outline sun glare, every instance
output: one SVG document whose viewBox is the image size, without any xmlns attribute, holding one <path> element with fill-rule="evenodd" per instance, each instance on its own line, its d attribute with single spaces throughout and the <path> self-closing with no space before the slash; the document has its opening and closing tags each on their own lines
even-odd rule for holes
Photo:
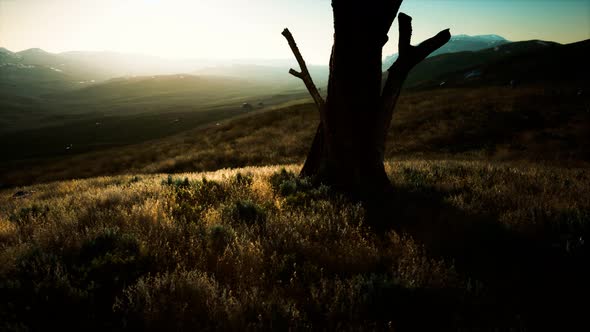
<svg viewBox="0 0 590 332">
<path fill-rule="evenodd" d="M 42 1 L 26 0 L 11 1 L 0 0 L 0 46 L 17 51 L 33 47 L 55 52 L 82 50 L 99 50 L 156 55 L 169 58 L 196 58 L 235 59 L 239 58 L 282 59 L 292 57 L 280 33 L 285 27 L 291 28 L 309 63 L 324 64 L 328 62 L 332 37 L 332 29 L 330 1 L 308 0 L 291 1 L 283 0 L 118 0 L 46 0 Z M 498 5 L 490 1 L 448 2 L 424 0 L 404 2 L 402 9 L 422 23 L 414 32 L 414 42 L 419 42 L 437 32 L 439 27 L 449 27 L 454 34 L 499 34 L 511 41 L 544 38 L 564 43 L 590 38 L 590 16 L 583 1 L 569 1 L 560 6 L 547 1 L 532 9 L 526 2 L 503 2 Z M 392 40 L 383 50 L 386 55 L 398 51 L 395 39 L 398 30 L 394 27 L 391 32 Z"/>
</svg>

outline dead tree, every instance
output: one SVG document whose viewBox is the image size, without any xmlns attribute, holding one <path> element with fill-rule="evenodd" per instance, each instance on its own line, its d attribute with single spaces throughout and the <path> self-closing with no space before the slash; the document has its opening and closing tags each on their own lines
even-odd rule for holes
<svg viewBox="0 0 590 332">
<path fill-rule="evenodd" d="M 332 0 L 335 33 L 330 62 L 330 72 L 327 100 L 323 100 L 312 80 L 302 56 L 289 30 L 285 29 L 282 34 L 287 39 L 300 67 L 300 71 L 291 69 L 289 73 L 303 80 L 320 113 L 320 122 L 301 174 L 363 199 L 379 196 L 392 189 L 384 168 L 384 156 L 387 133 L 404 82 L 411 69 L 450 40 L 450 33 L 448 29 L 416 46 L 410 45 L 412 30 L 411 17 L 403 13 L 397 14 L 403 0 L 367 0 L 363 1 L 341 0 Z M 388 33 L 396 15 L 399 23 L 399 58 L 388 70 L 389 74 L 383 88 L 382 81 L 382 49 L 388 40 Z"/>
</svg>

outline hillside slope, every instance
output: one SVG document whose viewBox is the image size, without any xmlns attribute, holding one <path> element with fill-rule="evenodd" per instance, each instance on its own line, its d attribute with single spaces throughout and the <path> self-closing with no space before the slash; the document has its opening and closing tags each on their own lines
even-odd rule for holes
<svg viewBox="0 0 590 332">
<path fill-rule="evenodd" d="M 406 87 L 413 88 L 430 88 L 442 85 L 447 86 L 471 86 L 494 85 L 507 86 L 513 81 L 519 84 L 548 84 L 549 86 L 565 82 L 577 84 L 582 87 L 588 87 L 588 81 L 585 73 L 590 70 L 590 66 L 585 59 L 590 56 L 590 40 L 565 45 L 537 40 L 531 41 L 515 42 L 475 52 L 464 52 L 441 55 L 427 59 L 414 68 L 406 83 Z"/>
<path fill-rule="evenodd" d="M 276 166 L 209 173 L 134 175 L 59 182 L 0 192 L 0 329 L 119 330 L 287 330 L 292 329 L 372 331 L 479 330 L 515 327 L 527 330 L 576 330 L 586 317 L 585 307 L 575 299 L 589 297 L 588 240 L 590 233 L 589 173 L 585 170 L 495 163 L 434 160 L 389 163 L 386 168 L 398 195 L 390 204 L 389 220 L 369 220 L 363 206 L 350 202 L 322 187 L 317 188 Z M 376 221 L 396 226 L 384 234 L 375 234 L 369 226 Z"/>
<path fill-rule="evenodd" d="M 481 35 L 471 36 L 463 34 L 459 35 L 453 35 L 448 43 L 447 43 L 428 56 L 432 57 L 443 54 L 471 51 L 477 51 L 491 48 L 509 43 L 511 42 L 502 37 L 497 35 Z M 397 53 L 386 57 L 383 61 L 383 71 L 387 70 L 395 61 L 400 56 Z"/>
<path fill-rule="evenodd" d="M 0 145 L 0 162 L 35 158 L 60 157 L 113 147 L 139 143 L 172 135 L 224 119 L 241 115 L 250 111 L 270 107 L 297 99 L 306 98 L 307 94 L 303 87 L 288 91 L 283 90 L 279 87 L 238 79 L 223 77 L 182 75 L 118 78 L 72 91 L 48 94 L 41 97 L 23 97 L 8 91 L 0 91 L 0 140 L 14 142 L 18 144 Z M 66 150 L 71 144 L 75 149 Z M 251 107 L 242 107 L 247 102 Z"/>
<path fill-rule="evenodd" d="M 471 89 L 445 89 L 403 93 L 390 133 L 386 156 L 398 158 L 453 158 L 542 161 L 563 165 L 590 162 L 590 147 L 579 142 L 588 141 L 590 129 L 590 95 L 586 92 L 580 94 L 576 87 L 554 89 L 534 86 L 513 88 L 495 87 Z M 228 167 L 292 163 L 299 163 L 304 160 L 318 122 L 318 115 L 313 105 L 306 104 L 288 107 L 212 124 L 206 127 L 192 130 L 163 139 L 86 154 L 43 160 L 0 163 L 0 183 L 7 185 L 29 184 L 41 181 L 138 172 L 144 173 L 198 171 L 213 170 Z"/>
</svg>

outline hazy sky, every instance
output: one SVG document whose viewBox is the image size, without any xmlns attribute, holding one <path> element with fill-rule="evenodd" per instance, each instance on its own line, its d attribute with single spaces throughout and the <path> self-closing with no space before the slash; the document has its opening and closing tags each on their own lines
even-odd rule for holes
<svg viewBox="0 0 590 332">
<path fill-rule="evenodd" d="M 76 50 L 104 50 L 147 54 L 175 58 L 291 58 L 290 50 L 280 34 L 283 28 L 289 27 L 299 44 L 303 54 L 310 63 L 324 63 L 328 60 L 332 37 L 332 14 L 329 0 L 0 0 L 0 46 L 16 51 L 37 47 L 53 52 Z M 452 34 L 499 34 L 510 40 L 544 39 L 567 43 L 590 38 L 590 0 L 406 0 L 401 10 L 414 17 L 414 44 L 445 28 L 451 28 Z M 385 47 L 384 55 L 396 52 L 397 28 L 396 24 L 389 35 L 394 40 Z"/>
</svg>

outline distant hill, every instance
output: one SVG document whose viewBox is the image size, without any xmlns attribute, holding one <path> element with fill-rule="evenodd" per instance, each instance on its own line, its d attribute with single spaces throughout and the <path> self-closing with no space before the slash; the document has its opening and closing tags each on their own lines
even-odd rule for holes
<svg viewBox="0 0 590 332">
<path fill-rule="evenodd" d="M 4 48 L 0 48 L 0 87 L 4 95 L 35 97 L 43 94 L 57 92 L 75 88 L 82 82 L 90 82 L 101 76 L 82 64 L 70 63 L 63 60 L 59 55 L 50 53 L 40 49 L 36 48 L 14 53 Z"/>
<path fill-rule="evenodd" d="M 23 96 L 38 96 L 45 93 L 57 92 L 75 88 L 83 88 L 93 83 L 102 82 L 121 77 L 125 80 L 137 76 L 156 76 L 184 74 L 231 77 L 246 81 L 271 85 L 288 89 L 301 89 L 300 81 L 287 74 L 289 68 L 294 64 L 294 60 L 263 60 L 259 59 L 225 60 L 191 59 L 173 60 L 150 56 L 109 52 L 93 52 L 83 51 L 56 53 L 51 53 L 38 48 L 29 49 L 19 52 L 14 52 L 0 47 L 0 87 L 4 88 L 5 93 Z M 321 73 L 324 78 L 318 81 L 319 86 L 327 81 L 328 72 L 325 66 L 309 66 L 313 74 Z"/>
<path fill-rule="evenodd" d="M 0 86 L 4 95 L 33 96 L 82 88 L 101 82 L 116 86 L 115 81 L 107 81 L 115 77 L 123 77 L 121 82 L 136 82 L 135 76 L 150 76 L 173 72 L 210 77 L 214 76 L 236 79 L 255 85 L 264 85 L 287 91 L 304 90 L 302 82 L 288 74 L 288 69 L 294 65 L 292 61 L 267 60 L 268 65 L 257 64 L 260 60 L 246 60 L 242 63 L 228 60 L 216 62 L 196 60 L 171 61 L 153 57 L 127 55 L 108 52 L 70 52 L 55 54 L 38 49 L 31 49 L 15 53 L 0 47 Z M 536 40 L 519 42 L 510 42 L 498 35 L 486 35 L 476 36 L 458 35 L 452 37 L 450 42 L 416 67 L 411 73 L 406 83 L 406 87 L 428 88 L 446 84 L 458 85 L 473 84 L 506 84 L 514 82 L 560 79 L 567 80 L 579 80 L 587 65 L 581 54 L 588 55 L 587 42 L 565 45 L 547 41 Z M 327 84 L 329 71 L 327 66 L 308 66 L 317 87 L 324 88 Z M 386 67 L 395 59 L 394 55 L 384 61 Z M 112 91 L 118 94 L 130 90 L 128 86 L 120 91 Z M 159 94 L 154 85 L 149 91 Z M 105 91 L 104 86 L 91 91 Z M 187 77 L 192 75 L 182 74 Z"/>
<path fill-rule="evenodd" d="M 194 72 L 203 75 L 211 75 L 229 77 L 234 77 L 255 82 L 279 85 L 286 89 L 299 88 L 303 87 L 300 80 L 288 74 L 290 68 L 297 68 L 295 64 L 284 63 L 279 65 L 271 66 L 266 66 L 250 64 L 238 64 L 209 67 Z M 308 68 L 314 82 L 319 88 L 327 85 L 329 74 L 329 70 L 328 66 L 309 65 Z"/>
<path fill-rule="evenodd" d="M 59 91 L 73 87 L 73 78 L 68 75 L 58 68 L 57 62 L 54 56 L 39 49 L 33 49 L 17 53 L 12 52 L 4 48 L 0 48 L 0 89 L 3 96 L 33 96 L 44 93 Z"/>
<path fill-rule="evenodd" d="M 4 48 L 0 47 L 0 65 L 10 63 L 17 63 L 20 61 L 20 57 L 16 54 Z"/>
<path fill-rule="evenodd" d="M 462 34 L 453 36 L 452 36 L 450 41 L 442 47 L 429 56 L 432 57 L 442 54 L 469 51 L 476 51 L 506 44 L 511 42 L 500 36 L 492 34 L 488 35 L 481 35 L 471 36 Z M 383 70 L 387 70 L 395 61 L 398 57 L 398 53 L 386 57 L 383 61 Z"/>
<path fill-rule="evenodd" d="M 476 52 L 464 52 L 445 54 L 427 59 L 416 67 L 409 76 L 406 86 L 410 87 L 429 88 L 441 86 L 492 85 L 504 85 L 515 84 L 551 82 L 555 84 L 559 82 L 588 82 L 587 75 L 590 70 L 590 65 L 587 60 L 590 55 L 590 40 L 564 45 L 552 42 L 533 40 L 534 41 L 515 42 Z"/>
<path fill-rule="evenodd" d="M 272 91 L 272 87 L 266 86 L 234 78 L 213 76 L 200 76 L 180 74 L 178 75 L 134 76 L 116 78 L 95 84 L 84 88 L 48 96 L 51 100 L 61 100 L 73 102 L 79 100 L 86 103 L 110 101 L 119 102 L 123 101 L 133 103 L 146 102 L 162 104 L 172 101 L 174 105 L 185 104 L 195 106 L 203 106 L 203 103 L 216 103 L 230 101 L 235 98 L 242 99 L 248 96 L 262 95 Z"/>
</svg>

